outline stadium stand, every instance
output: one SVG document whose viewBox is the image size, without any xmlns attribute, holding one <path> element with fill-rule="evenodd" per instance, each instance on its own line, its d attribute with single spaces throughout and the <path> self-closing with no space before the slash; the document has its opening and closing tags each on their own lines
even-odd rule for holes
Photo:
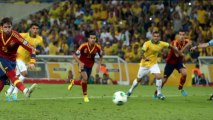
<svg viewBox="0 0 213 120">
<path fill-rule="evenodd" d="M 108 55 L 117 55 L 123 52 L 122 57 L 129 62 L 137 62 L 139 58 L 134 58 L 134 54 L 138 52 L 135 49 L 139 51 L 144 42 L 152 37 L 150 33 L 156 30 L 160 31 L 162 40 L 169 42 L 176 38 L 176 32 L 181 29 L 187 30 L 187 37 L 192 40 L 194 44 L 205 42 L 213 38 L 213 1 L 186 0 L 186 1 L 171 0 L 167 1 L 151 1 L 129 0 L 125 1 L 109 0 L 110 1 L 102 0 L 63 0 L 54 2 L 50 0 L 9 0 L 12 3 L 36 4 L 41 4 L 44 2 L 53 3 L 51 8 L 44 9 L 32 14 L 26 19 L 24 19 L 15 25 L 15 29 L 20 32 L 25 32 L 28 28 L 30 23 L 35 22 L 39 23 L 41 26 L 41 34 L 44 38 L 45 46 L 40 54 L 63 55 L 68 55 L 86 40 L 89 30 L 95 30 L 98 37 L 98 41 L 107 52 Z M 201 49 L 197 52 L 186 52 L 185 62 L 197 62 L 197 56 L 213 56 L 213 47 L 208 47 L 210 48 Z M 159 57 L 159 62 L 164 62 L 164 59 L 167 54 L 167 50 L 164 50 Z"/>
</svg>

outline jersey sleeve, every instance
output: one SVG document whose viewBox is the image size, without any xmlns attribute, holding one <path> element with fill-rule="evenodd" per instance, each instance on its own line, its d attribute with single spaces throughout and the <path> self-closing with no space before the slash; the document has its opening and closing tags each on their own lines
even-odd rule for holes
<svg viewBox="0 0 213 120">
<path fill-rule="evenodd" d="M 19 41 L 20 45 L 28 51 L 30 52 L 31 56 L 31 58 L 35 58 L 36 49 L 30 44 L 29 45 L 28 41 L 23 38 L 19 33 L 15 32 L 13 34 L 15 38 Z"/>
<path fill-rule="evenodd" d="M 169 43 L 161 41 L 161 46 L 165 47 L 169 47 L 171 45 Z"/>
<path fill-rule="evenodd" d="M 146 51 L 148 48 L 148 42 L 145 42 L 142 48 L 142 51 Z"/>
<path fill-rule="evenodd" d="M 97 45 L 98 51 L 99 56 L 102 57 L 103 55 L 103 53 L 102 49 L 100 45 Z"/>
</svg>

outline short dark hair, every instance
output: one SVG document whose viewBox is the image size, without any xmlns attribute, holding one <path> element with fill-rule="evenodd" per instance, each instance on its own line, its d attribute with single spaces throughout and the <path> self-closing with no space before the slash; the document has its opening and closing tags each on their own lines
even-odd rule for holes
<svg viewBox="0 0 213 120">
<path fill-rule="evenodd" d="M 41 27 L 38 25 L 40 24 L 33 22 L 35 23 L 31 23 L 29 27 L 31 28 L 33 26 Z"/>
<path fill-rule="evenodd" d="M 2 19 L 1 22 L 1 26 L 2 26 L 6 23 L 11 24 L 12 26 L 12 22 L 11 18 L 7 17 L 6 17 Z"/>
<path fill-rule="evenodd" d="M 94 31 L 90 31 L 89 33 L 89 37 L 91 35 L 95 35 L 96 37 L 96 32 Z"/>
<path fill-rule="evenodd" d="M 160 34 L 159 31 L 153 31 L 152 34 Z"/>
<path fill-rule="evenodd" d="M 182 29 L 180 29 L 179 32 L 186 32 L 186 30 Z"/>
</svg>

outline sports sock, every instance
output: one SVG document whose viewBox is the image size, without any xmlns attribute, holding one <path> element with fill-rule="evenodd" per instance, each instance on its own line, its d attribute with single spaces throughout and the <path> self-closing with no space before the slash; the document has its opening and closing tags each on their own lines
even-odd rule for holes
<svg viewBox="0 0 213 120">
<path fill-rule="evenodd" d="M 20 90 L 23 91 L 25 88 L 24 84 L 18 79 L 16 75 L 16 71 L 14 70 L 10 70 L 12 71 L 7 72 L 7 75 L 8 77 L 14 85 L 15 86 Z"/>
<path fill-rule="evenodd" d="M 81 85 L 81 82 L 83 81 L 79 80 L 74 80 L 74 85 Z"/>
<path fill-rule="evenodd" d="M 130 89 L 129 90 L 130 93 L 132 93 L 135 87 L 136 88 L 138 84 L 138 82 L 136 78 L 133 82 L 133 83 Z"/>
<path fill-rule="evenodd" d="M 4 87 L 4 84 L 2 80 L 0 80 L 0 93 Z"/>
<path fill-rule="evenodd" d="M 15 87 L 13 86 L 15 85 L 10 85 L 10 86 L 7 91 L 7 94 L 10 95 L 13 91 Z"/>
<path fill-rule="evenodd" d="M 161 94 L 162 81 L 161 79 L 156 79 L 157 92 L 157 96 L 159 94 Z"/>
<path fill-rule="evenodd" d="M 180 83 L 178 89 L 181 90 L 183 89 L 183 85 L 184 85 L 186 80 L 186 76 L 182 76 L 180 80 Z"/>
<path fill-rule="evenodd" d="M 17 94 L 18 92 L 18 88 L 16 87 L 14 88 L 12 93 Z M 19 78 L 20 81 L 23 82 L 25 78 L 24 76 L 20 75 Z"/>
<path fill-rule="evenodd" d="M 87 82 L 83 82 L 81 83 L 83 94 L 83 95 L 87 95 Z"/>
</svg>

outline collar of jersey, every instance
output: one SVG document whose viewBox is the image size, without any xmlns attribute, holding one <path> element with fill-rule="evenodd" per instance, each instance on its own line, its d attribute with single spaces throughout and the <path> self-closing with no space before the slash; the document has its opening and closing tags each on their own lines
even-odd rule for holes
<svg viewBox="0 0 213 120">
<path fill-rule="evenodd" d="M 152 40 L 151 39 L 151 43 L 154 44 L 159 44 L 161 42 L 159 41 L 156 43 Z"/>
</svg>

